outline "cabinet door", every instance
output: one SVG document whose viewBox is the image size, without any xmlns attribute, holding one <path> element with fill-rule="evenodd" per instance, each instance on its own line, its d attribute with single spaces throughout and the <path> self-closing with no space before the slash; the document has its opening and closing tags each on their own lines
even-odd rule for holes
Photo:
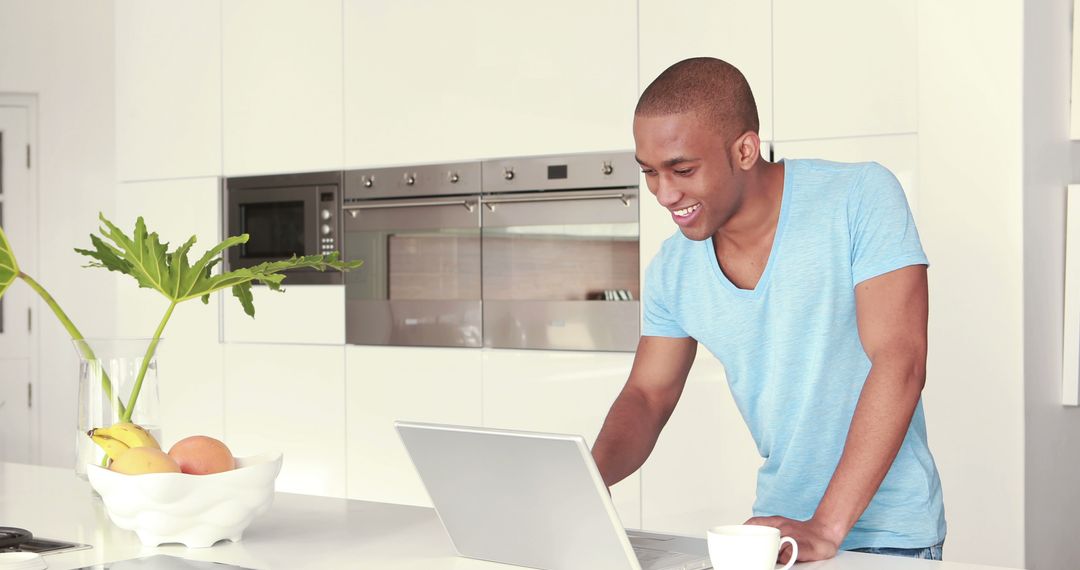
<svg viewBox="0 0 1080 570">
<path fill-rule="evenodd" d="M 121 0 L 116 3 L 116 115 L 117 169 L 119 180 L 157 179 L 219 175 L 221 167 L 221 0 L 196 0 L 181 2 L 162 0 Z"/>
<path fill-rule="evenodd" d="M 917 75 L 917 3 L 906 0 L 886 0 L 871 2 L 856 0 L 825 0 L 814 2 L 795 0 L 775 0 L 773 4 L 774 72 L 774 132 L 776 140 L 795 140 L 877 134 L 911 133 L 916 131 Z"/>
<path fill-rule="evenodd" d="M 348 497 L 356 499 L 426 506 L 432 506 L 429 497 L 393 425 L 394 420 L 400 420 L 475 426 L 481 424 L 481 382 L 480 349 L 362 346 L 348 346 L 346 350 L 347 387 Z"/>
<path fill-rule="evenodd" d="M 441 161 L 500 156 L 578 152 L 632 148 L 631 120 L 636 97 L 636 22 L 634 4 L 626 0 L 523 2 L 480 0 L 465 2 L 345 0 L 345 163 L 350 166 Z"/>
<path fill-rule="evenodd" d="M 223 4 L 222 35 L 224 170 L 227 175 L 339 169 L 342 165 L 342 12 L 340 0 L 309 0 L 301 3 L 284 0 L 228 0 Z M 372 51 L 367 57 L 378 57 Z"/>
<path fill-rule="evenodd" d="M 228 344 L 224 346 L 225 364 L 225 440 L 237 457 L 272 451 L 282 451 L 285 460 L 275 486 L 278 491 L 339 497 L 346 495 L 346 477 L 344 347 L 281 345 L 248 345 Z"/>
<path fill-rule="evenodd" d="M 593 445 L 609 409 L 628 377 L 634 355 L 622 353 L 503 350 L 483 350 L 483 417 L 485 427 L 581 435 L 589 446 Z M 634 474 L 612 488 L 612 498 L 624 527 L 641 527 L 640 475 Z"/>
<path fill-rule="evenodd" d="M 30 391 L 30 361 L 24 358 L 18 359 L 0 358 L 0 368 L 3 372 L 3 380 L 0 384 L 0 423 L 3 427 L 0 437 L 0 461 L 18 463 L 33 463 L 32 434 L 32 395 Z"/>
<path fill-rule="evenodd" d="M 727 524 L 740 524 L 751 516 L 756 489 L 756 473 L 762 462 L 748 430 L 730 394 L 722 366 L 706 349 L 699 348 L 697 357 L 679 402 L 642 470 L 642 525 L 646 529 L 698 535 L 711 526 Z"/>
<path fill-rule="evenodd" d="M 746 76 L 754 95 L 759 114 L 761 139 L 771 140 L 773 131 L 772 111 L 773 99 L 771 5 L 767 2 L 748 2 L 736 0 L 639 0 L 639 42 L 640 64 L 639 69 L 640 89 L 644 90 L 661 72 L 671 65 L 686 58 L 705 56 L 716 57 L 734 65 Z"/>
<path fill-rule="evenodd" d="M 866 137 L 790 142 L 779 142 L 774 145 L 774 152 L 777 159 L 786 158 L 817 158 L 842 162 L 863 162 L 872 161 L 880 163 L 891 171 L 901 183 L 914 216 L 918 220 L 917 211 L 918 194 L 916 184 L 918 177 L 918 136 L 915 134 L 905 135 Z"/>
<path fill-rule="evenodd" d="M 247 316 L 239 302 L 228 292 L 224 292 L 225 303 L 223 307 L 223 338 L 225 342 L 293 343 L 342 345 L 345 341 L 345 290 L 343 285 L 290 285 L 287 277 L 280 292 L 261 285 L 252 286 L 252 293 L 256 317 Z"/>
<path fill-rule="evenodd" d="M 214 293 L 207 306 L 196 300 L 184 302 L 175 308 L 165 329 L 158 351 L 158 375 L 163 447 L 189 435 L 200 434 L 220 438 L 224 432 L 222 393 L 222 348 L 219 342 L 219 306 L 222 296 Z M 120 184 L 117 190 L 117 213 L 112 221 L 130 235 L 138 217 L 142 215 L 149 230 L 158 233 L 162 241 L 170 244 L 170 250 L 177 248 L 193 235 L 199 239 L 188 256 L 193 261 L 219 242 L 218 199 L 218 180 L 214 178 Z M 138 287 L 132 277 L 118 277 L 117 334 L 122 337 L 143 338 L 152 336 L 169 304 L 157 291 Z"/>
</svg>

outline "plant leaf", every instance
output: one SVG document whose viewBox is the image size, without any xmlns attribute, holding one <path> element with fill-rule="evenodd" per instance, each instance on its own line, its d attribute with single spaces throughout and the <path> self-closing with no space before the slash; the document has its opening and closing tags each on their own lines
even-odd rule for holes
<svg viewBox="0 0 1080 570">
<path fill-rule="evenodd" d="M 340 261 L 338 253 L 297 257 L 286 260 L 267 262 L 256 266 L 213 275 L 212 270 L 222 259 L 223 252 L 228 248 L 248 242 L 248 234 L 230 237 L 208 250 L 195 264 L 189 264 L 188 253 L 196 242 L 195 235 L 174 251 L 169 252 L 167 243 L 161 243 L 157 233 L 148 232 L 142 217 L 138 218 L 132 236 L 128 236 L 103 216 L 98 215 L 104 227 L 100 228 L 101 237 L 90 235 L 94 250 L 75 249 L 79 253 L 92 258 L 91 267 L 101 267 L 132 276 L 140 286 L 157 290 L 174 303 L 199 298 L 207 304 L 210 293 L 230 287 L 248 315 L 254 316 L 253 296 L 250 289 L 252 282 L 262 283 L 273 290 L 281 290 L 281 283 L 286 277 L 283 271 L 299 268 L 311 268 L 321 271 L 330 270 L 347 271 L 362 266 L 362 261 Z"/>
<path fill-rule="evenodd" d="M 13 283 L 18 276 L 20 272 L 17 262 L 8 242 L 2 228 L 0 228 L 0 297 L 2 297 L 7 288 Z"/>
<path fill-rule="evenodd" d="M 255 312 L 253 301 L 253 296 L 250 290 L 250 283 L 244 283 L 242 284 L 234 285 L 232 288 L 233 295 L 238 298 L 241 303 L 246 314 L 254 318 Z"/>
</svg>

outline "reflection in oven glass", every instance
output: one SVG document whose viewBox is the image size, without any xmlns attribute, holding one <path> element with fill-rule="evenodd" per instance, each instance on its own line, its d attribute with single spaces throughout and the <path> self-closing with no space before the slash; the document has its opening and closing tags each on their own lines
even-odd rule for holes
<svg viewBox="0 0 1080 570">
<path fill-rule="evenodd" d="M 639 249 L 636 223 L 554 226 L 517 226 L 484 229 L 484 297 L 490 300 L 611 300 L 611 291 L 625 291 L 619 301 L 639 298 Z"/>
</svg>

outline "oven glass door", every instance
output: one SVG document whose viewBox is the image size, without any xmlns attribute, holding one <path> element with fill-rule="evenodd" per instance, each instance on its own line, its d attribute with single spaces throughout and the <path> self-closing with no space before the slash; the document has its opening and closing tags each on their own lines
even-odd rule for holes
<svg viewBox="0 0 1080 570">
<path fill-rule="evenodd" d="M 484 289 L 484 347 L 633 351 L 638 343 L 640 297 L 638 199 L 636 187 L 611 190 L 544 192 L 487 196 L 483 197 L 482 269 Z"/>
<path fill-rule="evenodd" d="M 350 258 L 364 260 L 360 270 L 346 274 L 346 341 L 351 344 L 373 345 L 481 347 L 480 216 L 477 196 L 400 200 L 373 200 L 345 205 L 345 250 Z"/>
</svg>

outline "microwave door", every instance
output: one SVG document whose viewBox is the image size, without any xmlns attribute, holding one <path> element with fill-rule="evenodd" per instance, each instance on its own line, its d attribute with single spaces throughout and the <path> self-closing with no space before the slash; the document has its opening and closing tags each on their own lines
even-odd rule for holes
<svg viewBox="0 0 1080 570">
<path fill-rule="evenodd" d="M 638 192 L 636 188 L 526 193 L 485 196 L 482 201 L 482 277 L 484 285 L 484 346 L 498 348 L 634 351 L 639 335 L 639 253 Z"/>
<path fill-rule="evenodd" d="M 319 236 L 318 217 L 318 192 L 313 188 L 272 188 L 233 193 L 232 198 L 235 202 L 230 209 L 230 227 L 238 229 L 238 233 L 248 233 L 249 241 L 236 248 L 236 267 L 248 267 L 270 261 L 275 261 L 318 251 Z"/>
<path fill-rule="evenodd" d="M 402 200 L 376 200 L 355 202 L 345 205 L 345 248 L 350 257 L 364 260 L 364 270 L 346 274 L 346 341 L 351 344 L 375 345 L 481 347 L 480 254 L 480 218 L 477 196 Z"/>
</svg>

